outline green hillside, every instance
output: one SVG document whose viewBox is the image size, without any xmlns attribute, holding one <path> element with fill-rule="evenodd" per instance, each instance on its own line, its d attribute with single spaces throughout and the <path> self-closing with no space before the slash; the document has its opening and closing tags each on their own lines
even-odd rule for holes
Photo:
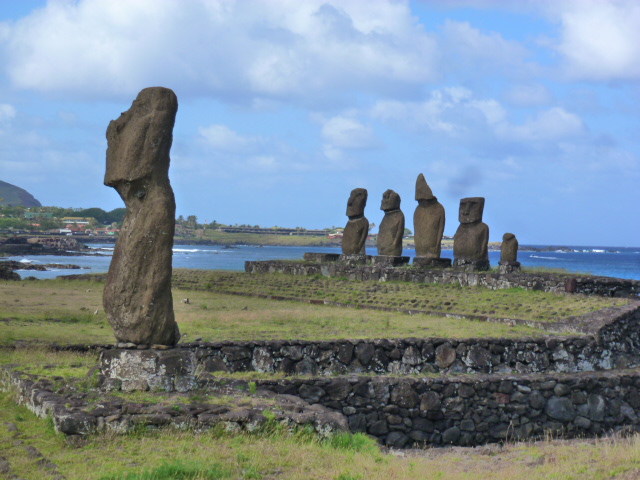
<svg viewBox="0 0 640 480">
<path fill-rule="evenodd" d="M 41 203 L 27 191 L 19 187 L 0 180 L 0 206 L 14 206 L 21 205 L 27 207 L 40 207 Z"/>
</svg>

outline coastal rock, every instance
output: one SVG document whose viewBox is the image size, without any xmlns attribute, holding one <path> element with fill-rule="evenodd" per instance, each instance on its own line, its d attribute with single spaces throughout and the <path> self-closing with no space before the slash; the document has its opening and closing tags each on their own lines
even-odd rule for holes
<svg viewBox="0 0 640 480">
<path fill-rule="evenodd" d="M 108 144 L 104 184 L 117 190 L 127 208 L 106 281 L 103 300 L 104 307 L 118 341 L 139 344 L 175 345 L 180 337 L 174 315 L 171 291 L 172 251 L 175 222 L 175 201 L 168 175 L 173 128 L 178 105 L 174 91 L 160 87 L 152 87 L 141 91 L 129 110 L 110 123 L 106 133 Z"/>
</svg>

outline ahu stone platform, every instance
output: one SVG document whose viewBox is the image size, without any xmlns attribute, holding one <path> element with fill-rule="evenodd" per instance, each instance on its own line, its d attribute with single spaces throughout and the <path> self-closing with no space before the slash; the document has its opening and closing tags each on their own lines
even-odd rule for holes
<svg viewBox="0 0 640 480">
<path fill-rule="evenodd" d="M 543 273 L 530 273 L 468 272 L 445 268 L 430 268 L 410 266 L 397 266 L 375 265 L 352 262 L 331 261 L 323 262 L 317 259 L 311 261 L 285 262 L 275 260 L 269 261 L 245 261 L 245 272 L 250 273 L 283 273 L 287 274 L 313 276 L 318 274 L 329 277 L 344 277 L 352 280 L 401 281 L 419 283 L 458 284 L 462 286 L 481 286 L 493 289 L 520 288 L 560 293 L 561 292 L 640 299 L 640 281 L 588 275 Z"/>
</svg>

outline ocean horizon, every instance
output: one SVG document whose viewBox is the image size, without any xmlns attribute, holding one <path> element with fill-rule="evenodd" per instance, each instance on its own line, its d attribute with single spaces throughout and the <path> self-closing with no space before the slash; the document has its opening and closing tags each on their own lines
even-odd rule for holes
<svg viewBox="0 0 640 480">
<path fill-rule="evenodd" d="M 586 274 L 628 279 L 640 280 L 640 247 L 582 246 L 562 246 L 530 245 L 534 250 L 519 250 L 518 259 L 525 268 L 537 268 L 560 269 L 579 274 Z M 340 253 L 340 247 L 255 246 L 251 245 L 223 246 L 175 245 L 173 249 L 173 268 L 179 268 L 244 271 L 244 261 L 285 260 L 302 259 L 305 252 L 331 253 Z M 54 269 L 48 271 L 18 270 L 22 278 L 32 276 L 39 279 L 55 278 L 59 276 L 77 273 L 103 273 L 108 271 L 114 246 L 106 244 L 90 244 L 92 254 L 63 256 L 51 255 L 16 256 L 6 258 L 24 263 L 51 264 L 74 264 L 80 266 L 82 270 Z M 497 266 L 500 256 L 500 251 L 489 251 L 489 258 L 492 266 Z M 415 249 L 404 249 L 403 256 L 415 257 Z M 453 258 L 453 250 L 442 250 L 443 258 Z M 377 248 L 367 248 L 367 254 L 377 255 Z"/>
</svg>

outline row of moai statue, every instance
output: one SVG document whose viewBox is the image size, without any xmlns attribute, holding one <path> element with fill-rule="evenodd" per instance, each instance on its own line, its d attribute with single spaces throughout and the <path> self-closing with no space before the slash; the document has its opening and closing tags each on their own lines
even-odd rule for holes
<svg viewBox="0 0 640 480">
<path fill-rule="evenodd" d="M 414 213 L 414 240 L 416 255 L 413 265 L 423 267 L 451 267 L 451 259 L 441 257 L 441 245 L 445 224 L 445 210 L 434 195 L 423 174 L 419 174 L 416 182 L 415 200 L 419 203 Z M 488 252 L 489 227 L 482 221 L 485 199 L 482 197 L 461 198 L 459 210 L 459 226 L 454 236 L 454 268 L 466 271 L 484 271 L 490 268 Z M 378 255 L 401 258 L 402 252 L 402 242 L 405 226 L 405 217 L 400 208 L 401 197 L 393 190 L 387 190 L 382 197 L 381 209 L 385 214 L 379 228 L 377 243 Z M 369 223 L 364 214 L 368 194 L 366 189 L 356 188 L 351 193 L 347 206 L 347 215 L 349 219 L 343 233 L 342 246 L 343 256 L 364 255 L 369 228 Z M 514 234 L 506 233 L 503 238 L 499 268 L 500 273 L 511 273 L 520 270 L 520 264 L 517 260 L 518 243 Z"/>
</svg>

